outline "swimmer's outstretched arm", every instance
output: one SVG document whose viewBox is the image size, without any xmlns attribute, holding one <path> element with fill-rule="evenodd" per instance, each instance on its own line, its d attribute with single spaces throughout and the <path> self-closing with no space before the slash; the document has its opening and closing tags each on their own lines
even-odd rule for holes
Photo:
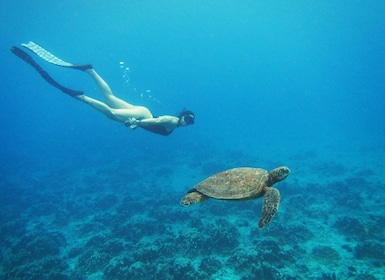
<svg viewBox="0 0 385 280">
<path fill-rule="evenodd" d="M 138 126 L 144 126 L 144 127 L 152 125 L 177 125 L 179 120 L 179 118 L 172 116 L 164 115 L 166 116 L 160 116 L 156 118 L 148 118 L 139 120 L 134 118 L 131 118 L 127 121 L 131 124 L 129 125 Z"/>
</svg>

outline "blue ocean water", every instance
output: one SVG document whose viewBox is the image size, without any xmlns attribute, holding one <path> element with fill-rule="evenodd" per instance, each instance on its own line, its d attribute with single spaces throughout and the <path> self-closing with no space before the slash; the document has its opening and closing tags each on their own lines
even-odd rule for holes
<svg viewBox="0 0 385 280">
<path fill-rule="evenodd" d="M 385 176 L 385 67 L 385 3 L 381 1 L 189 1 L 55 1 L 0 1 L 1 66 L 0 155 L 0 279 L 382 279 L 385 263 L 385 206 L 383 196 Z M 32 40 L 64 60 L 76 63 L 91 63 L 118 97 L 138 105 L 148 106 L 155 115 L 176 114 L 184 108 L 194 111 L 196 118 L 194 126 L 178 128 L 167 138 L 138 129 L 131 130 L 64 94 L 44 81 L 30 66 L 12 54 L 9 49 Z M 198 182 L 218 172 L 235 167 L 252 166 L 269 170 L 286 164 L 292 171 L 289 177 L 276 185 L 282 196 L 278 214 L 266 228 L 258 229 L 263 199 L 241 202 L 212 200 L 186 208 L 179 205 L 180 199 Z M 58 82 L 100 100 L 102 96 L 90 78 L 84 73 L 51 65 L 31 54 L 42 67 Z"/>
</svg>

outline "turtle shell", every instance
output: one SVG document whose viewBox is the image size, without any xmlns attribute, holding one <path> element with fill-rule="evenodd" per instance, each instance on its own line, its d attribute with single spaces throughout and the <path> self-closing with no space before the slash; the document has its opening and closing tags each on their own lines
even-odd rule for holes
<svg viewBox="0 0 385 280">
<path fill-rule="evenodd" d="M 240 168 L 236 168 L 224 171 L 214 175 L 202 181 L 193 187 L 193 188 L 207 196 L 218 199 L 227 199 L 232 200 L 241 199 L 256 198 L 263 195 L 263 191 L 266 186 L 265 182 L 268 180 L 268 173 L 265 169 L 242 167 Z"/>
</svg>

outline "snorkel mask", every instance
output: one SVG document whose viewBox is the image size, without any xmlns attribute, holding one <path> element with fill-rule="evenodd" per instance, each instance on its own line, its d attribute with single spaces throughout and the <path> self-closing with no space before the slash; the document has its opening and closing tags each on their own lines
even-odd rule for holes
<svg viewBox="0 0 385 280">
<path fill-rule="evenodd" d="M 189 114 L 190 115 L 185 115 L 184 117 L 184 121 L 188 124 L 194 124 L 194 121 L 195 117 L 193 115 Z"/>
<path fill-rule="evenodd" d="M 186 123 L 186 124 L 190 125 L 194 124 L 195 120 L 195 116 L 193 112 L 188 110 L 184 110 L 179 114 L 178 119 L 179 117 L 179 124 L 180 122 L 180 121 L 183 117 L 183 119 Z"/>
</svg>

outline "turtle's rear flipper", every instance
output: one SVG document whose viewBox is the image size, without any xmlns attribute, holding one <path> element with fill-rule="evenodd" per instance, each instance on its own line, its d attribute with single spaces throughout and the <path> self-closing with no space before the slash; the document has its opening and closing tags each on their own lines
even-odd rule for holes
<svg viewBox="0 0 385 280">
<path fill-rule="evenodd" d="M 259 222 L 259 228 L 263 228 L 269 224 L 276 214 L 278 210 L 280 201 L 280 194 L 277 188 L 268 188 L 268 190 L 264 197 L 264 200 L 262 208 L 262 216 Z"/>
</svg>

